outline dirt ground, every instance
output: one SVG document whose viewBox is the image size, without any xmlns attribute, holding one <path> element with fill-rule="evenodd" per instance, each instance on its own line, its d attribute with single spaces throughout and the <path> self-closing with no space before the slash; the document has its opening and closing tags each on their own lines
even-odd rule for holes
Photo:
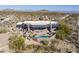
<svg viewBox="0 0 79 59">
<path fill-rule="evenodd" d="M 8 38 L 10 37 L 9 33 L 4 33 L 0 34 L 0 51 L 5 50 L 6 49 L 7 51 L 8 47 Z"/>
</svg>

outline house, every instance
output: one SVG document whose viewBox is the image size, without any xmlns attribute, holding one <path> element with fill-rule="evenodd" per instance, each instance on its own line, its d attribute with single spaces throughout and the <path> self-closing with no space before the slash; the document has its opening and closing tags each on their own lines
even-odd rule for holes
<svg viewBox="0 0 79 59">
<path fill-rule="evenodd" d="M 46 29 L 47 28 L 50 32 L 52 28 L 55 28 L 59 26 L 57 25 L 59 25 L 57 21 L 25 21 L 23 22 L 18 22 L 16 25 L 17 28 L 27 29 L 27 31 L 31 30 L 40 29 Z"/>
<path fill-rule="evenodd" d="M 60 24 L 56 21 L 25 21 L 23 22 L 18 22 L 16 25 L 16 27 L 23 30 L 23 33 L 24 37 L 31 37 L 32 40 L 39 42 L 52 36 L 56 37 L 54 35 L 55 31 L 53 30 L 56 29 L 59 25 Z M 32 35 L 29 33 L 32 32 Z M 32 31 L 31 32 L 31 30 L 32 30 Z M 29 38 L 29 40 L 30 40 L 30 39 Z"/>
</svg>

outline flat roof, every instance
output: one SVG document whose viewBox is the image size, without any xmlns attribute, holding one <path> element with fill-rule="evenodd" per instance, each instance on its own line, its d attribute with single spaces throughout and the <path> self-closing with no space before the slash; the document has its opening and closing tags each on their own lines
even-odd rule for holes
<svg viewBox="0 0 79 59">
<path fill-rule="evenodd" d="M 58 22 L 56 21 L 24 21 L 23 23 L 27 24 L 36 25 L 46 25 L 51 23 L 52 24 L 58 24 Z"/>
</svg>

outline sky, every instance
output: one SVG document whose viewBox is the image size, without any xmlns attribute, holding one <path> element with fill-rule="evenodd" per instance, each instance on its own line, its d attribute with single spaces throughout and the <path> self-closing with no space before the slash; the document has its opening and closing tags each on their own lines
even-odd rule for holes
<svg viewBox="0 0 79 59">
<path fill-rule="evenodd" d="M 32 11 L 43 10 L 56 11 L 79 11 L 79 5 L 0 5 L 0 10 L 9 9 L 19 10 L 28 11 Z"/>
</svg>

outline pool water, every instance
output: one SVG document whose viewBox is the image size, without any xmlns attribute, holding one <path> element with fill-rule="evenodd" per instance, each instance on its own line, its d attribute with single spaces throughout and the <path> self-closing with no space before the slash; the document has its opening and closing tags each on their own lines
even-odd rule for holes
<svg viewBox="0 0 79 59">
<path fill-rule="evenodd" d="M 49 38 L 49 36 L 33 36 L 35 37 L 31 37 L 34 38 Z"/>
</svg>

